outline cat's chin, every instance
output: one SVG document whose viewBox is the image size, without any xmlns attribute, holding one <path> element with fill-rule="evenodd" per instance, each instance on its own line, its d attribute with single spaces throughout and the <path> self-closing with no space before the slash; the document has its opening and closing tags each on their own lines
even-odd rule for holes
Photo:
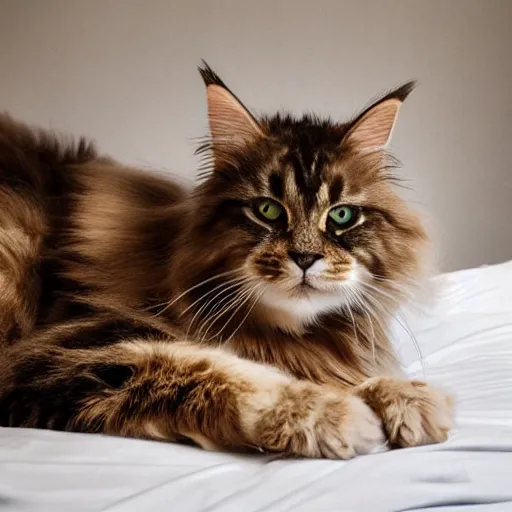
<svg viewBox="0 0 512 512">
<path fill-rule="evenodd" d="M 301 333 L 310 325 L 315 323 L 320 315 L 341 309 L 348 304 L 349 299 L 343 292 L 341 283 L 337 290 L 331 287 L 329 291 L 318 289 L 314 285 L 306 283 L 300 283 L 292 289 L 284 290 L 276 286 L 267 286 L 259 300 L 260 308 L 268 323 L 288 332 L 295 333 Z"/>
</svg>

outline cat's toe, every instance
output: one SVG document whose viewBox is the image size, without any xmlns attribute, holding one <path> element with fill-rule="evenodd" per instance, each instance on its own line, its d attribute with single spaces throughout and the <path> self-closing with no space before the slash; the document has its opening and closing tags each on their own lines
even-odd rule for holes
<svg viewBox="0 0 512 512">
<path fill-rule="evenodd" d="M 318 447 L 322 455 L 327 458 L 348 459 L 358 455 L 381 452 L 387 450 L 387 442 L 381 419 L 359 398 L 352 396 L 348 396 L 343 405 L 346 411 L 342 421 L 336 425 L 329 421 L 329 412 L 322 425 L 321 421 L 317 428 Z"/>
<path fill-rule="evenodd" d="M 453 426 L 454 400 L 450 395 L 445 392 L 420 381 L 410 381 L 382 378 L 370 380 L 358 389 L 358 393 L 382 420 L 391 446 L 398 447 L 411 447 L 442 442 L 446 440 L 449 432 Z"/>
</svg>

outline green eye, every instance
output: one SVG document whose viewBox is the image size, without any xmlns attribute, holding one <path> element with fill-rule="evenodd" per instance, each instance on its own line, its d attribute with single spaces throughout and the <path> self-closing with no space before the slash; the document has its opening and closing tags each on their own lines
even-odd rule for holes
<svg viewBox="0 0 512 512">
<path fill-rule="evenodd" d="M 352 207 L 346 206 L 339 206 L 334 208 L 329 212 L 328 216 L 336 225 L 341 227 L 345 227 L 353 223 L 356 219 L 356 213 Z"/>
<path fill-rule="evenodd" d="M 283 207 L 276 202 L 269 199 L 265 199 L 260 202 L 257 206 L 257 210 L 262 217 L 267 220 L 274 221 L 278 219 L 282 215 L 283 211 Z"/>
</svg>

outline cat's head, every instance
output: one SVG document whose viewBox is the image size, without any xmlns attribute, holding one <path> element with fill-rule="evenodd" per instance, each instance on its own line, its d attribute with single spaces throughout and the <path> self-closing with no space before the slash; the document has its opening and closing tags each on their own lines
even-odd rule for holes
<svg viewBox="0 0 512 512">
<path fill-rule="evenodd" d="M 206 85 L 210 136 L 200 151 L 208 155 L 206 179 L 196 190 L 194 221 L 195 240 L 201 247 L 201 279 L 212 279 L 208 288 L 222 291 L 231 285 L 231 297 L 224 305 L 241 304 L 246 299 L 244 308 L 254 305 L 258 311 L 266 311 L 269 322 L 289 331 L 297 331 L 319 319 L 322 315 L 349 306 L 359 308 L 365 300 L 374 308 L 391 296 L 395 297 L 402 286 L 416 276 L 426 236 L 421 224 L 392 189 L 391 161 L 385 150 L 389 142 L 402 103 L 414 87 L 408 83 L 384 96 L 348 123 L 338 123 L 307 116 L 298 119 L 285 115 L 256 118 L 206 64 L 201 73 Z M 211 305 L 222 300 L 223 296 L 210 291 Z"/>
</svg>

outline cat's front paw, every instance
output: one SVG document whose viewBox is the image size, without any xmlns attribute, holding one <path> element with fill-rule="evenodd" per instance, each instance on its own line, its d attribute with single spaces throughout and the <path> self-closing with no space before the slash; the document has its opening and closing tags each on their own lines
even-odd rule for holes
<svg viewBox="0 0 512 512">
<path fill-rule="evenodd" d="M 343 392 L 336 392 L 328 388 L 312 385 L 306 385 L 299 389 L 288 389 L 273 410 L 265 413 L 259 422 L 257 436 L 262 446 L 272 451 L 297 456 L 337 459 L 349 459 L 357 455 L 386 450 L 386 439 L 380 418 L 359 398 Z"/>
<path fill-rule="evenodd" d="M 383 451 L 387 450 L 387 442 L 382 422 L 378 416 L 361 400 L 356 397 L 348 395 L 342 400 L 338 397 L 326 402 L 324 411 L 320 413 L 322 418 L 317 422 L 315 434 L 319 453 L 324 457 L 347 459 L 355 456 Z M 340 416 L 339 410 L 344 409 L 344 413 Z"/>
<path fill-rule="evenodd" d="M 389 441 L 392 447 L 410 447 L 436 443 L 445 441 L 453 425 L 454 400 L 449 394 L 420 381 L 411 381 L 388 378 L 375 378 L 367 381 L 356 389 L 356 394 L 362 398 L 382 420 Z"/>
</svg>

